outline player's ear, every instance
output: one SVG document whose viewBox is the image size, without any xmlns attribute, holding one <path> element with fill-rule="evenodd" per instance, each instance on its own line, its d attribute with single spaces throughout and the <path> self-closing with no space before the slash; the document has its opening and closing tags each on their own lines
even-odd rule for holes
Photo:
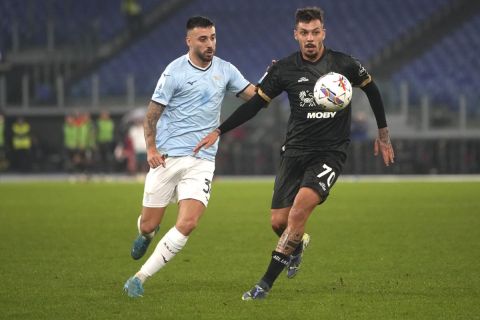
<svg viewBox="0 0 480 320">
<path fill-rule="evenodd" d="M 298 41 L 297 35 L 297 31 L 295 28 L 294 30 L 294 39 Z"/>
<path fill-rule="evenodd" d="M 322 41 L 325 40 L 326 34 L 326 29 L 323 29 L 323 34 Z"/>
</svg>

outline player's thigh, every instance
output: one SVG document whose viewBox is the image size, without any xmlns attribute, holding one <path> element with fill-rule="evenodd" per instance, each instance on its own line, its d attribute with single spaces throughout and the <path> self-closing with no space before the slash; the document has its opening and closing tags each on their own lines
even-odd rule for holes
<svg viewBox="0 0 480 320">
<path fill-rule="evenodd" d="M 301 188 L 306 187 L 316 191 L 319 196 L 318 204 L 323 203 L 327 198 L 331 190 L 338 178 L 341 172 L 341 166 L 337 163 L 340 163 L 333 156 L 312 157 L 310 160 L 301 184 Z"/>
<path fill-rule="evenodd" d="M 212 161 L 190 157 L 190 164 L 186 168 L 178 184 L 177 189 L 178 201 L 189 199 L 193 199 L 201 202 L 206 208 L 207 206 L 211 195 L 212 183 L 215 167 L 215 163 Z"/>
<path fill-rule="evenodd" d="M 290 211 L 288 219 L 288 225 L 297 224 L 304 225 L 311 214 L 316 206 L 321 202 L 321 198 L 317 191 L 311 188 L 307 187 L 301 187 L 295 198 L 294 203 Z"/>
<path fill-rule="evenodd" d="M 143 199 L 143 206 L 149 208 L 162 208 L 167 206 L 175 196 L 177 186 L 180 180 L 185 164 L 184 158 L 167 158 L 165 167 L 161 166 L 154 168 L 150 168 L 150 169 L 146 176 Z"/>
<path fill-rule="evenodd" d="M 282 159 L 275 179 L 274 190 L 272 200 L 271 209 L 283 209 L 291 207 L 293 205 L 294 199 L 299 189 L 304 174 L 304 170 L 302 166 L 301 159 L 298 157 L 282 157 Z"/>
</svg>

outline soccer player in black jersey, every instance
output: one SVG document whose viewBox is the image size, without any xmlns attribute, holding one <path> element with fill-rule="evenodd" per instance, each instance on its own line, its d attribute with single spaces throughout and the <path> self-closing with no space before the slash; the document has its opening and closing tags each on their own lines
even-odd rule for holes
<svg viewBox="0 0 480 320">
<path fill-rule="evenodd" d="M 301 50 L 273 64 L 260 84 L 256 95 L 240 107 L 214 131 L 199 142 L 194 151 L 210 147 L 223 134 L 247 121 L 283 91 L 287 92 L 291 110 L 285 142 L 282 148 L 282 158 L 275 182 L 271 210 L 272 228 L 280 237 L 266 272 L 259 282 L 242 296 L 242 300 L 260 299 L 265 298 L 279 274 L 287 267 L 287 277 L 292 278 L 298 270 L 303 252 L 311 237 L 304 232 L 306 223 L 314 208 L 326 200 L 331 189 L 341 172 L 346 159 L 346 153 L 350 140 L 351 106 L 336 112 L 324 112 L 313 100 L 313 90 L 316 80 L 322 75 L 332 71 L 345 75 L 353 85 L 359 87 L 366 93 L 377 122 L 378 134 L 374 146 L 374 155 L 381 153 L 386 166 L 394 162 L 394 153 L 390 140 L 383 104 L 379 90 L 366 70 L 357 60 L 346 54 L 328 49 L 323 44 L 325 34 L 323 12 L 319 7 L 297 9 L 294 34 Z"/>
</svg>

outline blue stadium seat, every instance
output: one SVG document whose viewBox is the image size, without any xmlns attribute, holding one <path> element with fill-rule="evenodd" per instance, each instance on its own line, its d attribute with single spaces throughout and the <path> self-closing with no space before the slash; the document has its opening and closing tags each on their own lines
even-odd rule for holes
<svg viewBox="0 0 480 320">
<path fill-rule="evenodd" d="M 477 16 L 466 22 L 459 28 L 453 31 L 448 35 L 436 44 L 427 52 L 413 62 L 404 67 L 397 73 L 393 77 L 394 81 L 398 83 L 404 81 L 410 84 L 410 90 L 413 98 L 418 98 L 427 92 L 435 103 L 454 106 L 458 106 L 460 94 L 464 94 L 467 98 L 478 94 L 478 89 L 480 86 L 480 75 L 472 70 L 480 70 L 480 62 L 476 54 L 480 51 L 480 39 L 478 36 L 478 30 L 480 30 L 480 16 Z"/>
<path fill-rule="evenodd" d="M 121 1 L 116 0 L 112 1 L 84 0 L 80 1 L 72 0 L 54 0 L 50 1 L 24 0 L 1 0 L 0 5 L 0 33 L 3 38 L 10 38 L 12 33 L 12 26 L 17 22 L 23 49 L 24 48 L 46 45 L 46 25 L 49 16 L 53 18 L 56 40 L 57 44 L 74 44 L 87 37 L 92 37 L 96 36 L 98 41 L 104 41 L 125 30 L 126 24 L 121 11 Z M 158 1 L 152 0 L 138 0 L 145 12 L 157 5 Z M 0 45 L 6 48 L 10 47 L 10 41 L 3 39 L 6 43 L 0 43 Z"/>
<path fill-rule="evenodd" d="M 169 62 L 187 51 L 184 41 L 186 20 L 192 15 L 204 15 L 213 19 L 217 26 L 217 55 L 222 58 L 235 64 L 250 81 L 255 82 L 259 79 L 272 59 L 278 59 L 298 49 L 298 45 L 293 38 L 294 14 L 296 8 L 312 5 L 311 1 L 300 1 L 252 0 L 234 1 L 212 0 L 207 1 L 193 0 L 174 15 L 168 18 L 150 34 L 140 41 L 100 67 L 98 73 L 100 77 L 102 94 L 116 94 L 125 92 L 125 77 L 129 74 L 133 74 L 136 80 L 136 93 L 146 95 L 150 95 L 160 74 Z M 381 0 L 347 1 L 325 0 L 320 4 L 326 13 L 327 43 L 330 48 L 350 53 L 363 61 L 370 59 L 395 39 L 409 31 L 450 0 L 397 0 L 385 1 Z M 85 79 L 77 84 L 84 88 L 90 79 Z"/>
</svg>

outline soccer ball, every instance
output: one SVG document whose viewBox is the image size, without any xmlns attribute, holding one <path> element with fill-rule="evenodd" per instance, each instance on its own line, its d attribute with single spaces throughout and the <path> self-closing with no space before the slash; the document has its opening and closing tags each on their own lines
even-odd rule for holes
<svg viewBox="0 0 480 320">
<path fill-rule="evenodd" d="M 318 79 L 314 87 L 314 98 L 317 104 L 326 111 L 339 111 L 345 108 L 350 102 L 352 98 L 352 87 L 348 79 L 339 73 L 331 72 L 324 75 Z"/>
</svg>

